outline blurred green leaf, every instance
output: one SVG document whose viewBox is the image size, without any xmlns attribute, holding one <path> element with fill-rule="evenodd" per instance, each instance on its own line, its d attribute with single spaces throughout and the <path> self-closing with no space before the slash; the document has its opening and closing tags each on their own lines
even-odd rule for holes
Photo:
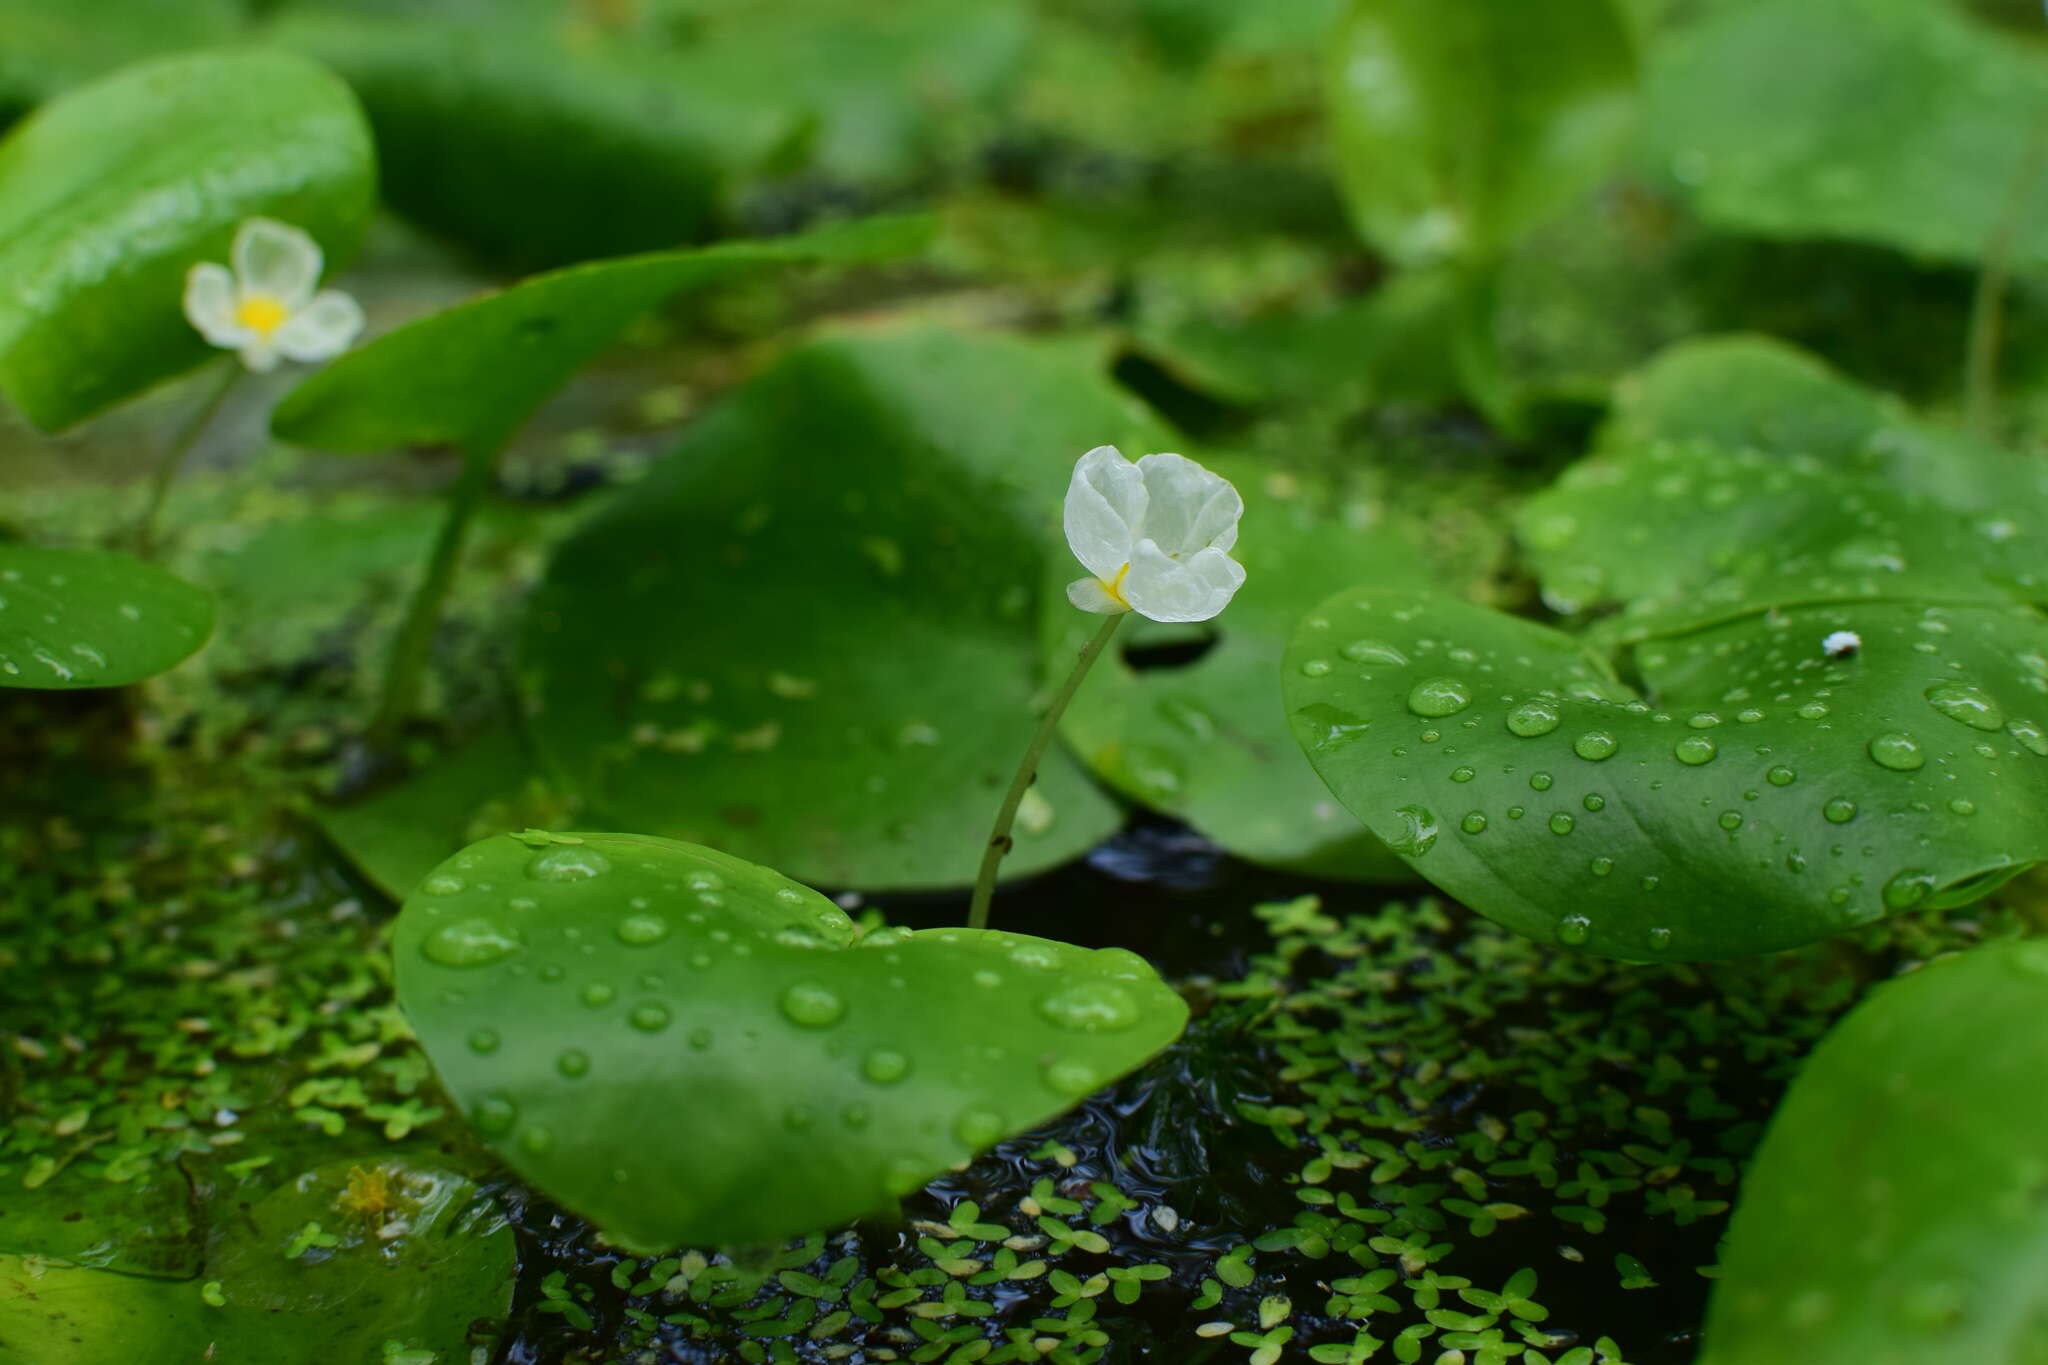
<svg viewBox="0 0 2048 1365">
<path fill-rule="evenodd" d="M 1653 46 L 1645 112 L 1651 156 L 1679 183 L 1706 219 L 1724 229 L 1779 238 L 1830 237 L 1872 242 L 1943 261 L 1977 262 L 2002 221 L 2014 224 L 2014 261 L 2028 265 L 2048 264 L 2048 177 L 2041 174 L 2048 141 L 2048 59 L 1965 15 L 1958 6 L 1921 0 L 1757 0 L 1712 6 Z M 2031 162 L 2034 183 L 2015 201 L 2015 182 Z"/>
<path fill-rule="evenodd" d="M 1137 620 L 1086 681 L 1062 722 L 1062 736 L 1100 777 L 1134 800 L 1186 820 L 1227 851 L 1257 863 L 1322 875 L 1401 880 L 1406 867 L 1356 828 L 1302 758 L 1287 726 L 1275 663 L 1301 616 L 1340 585 L 1362 581 L 1419 586 L 1425 581 L 1424 559 L 1402 526 L 1375 526 L 1373 504 L 1330 497 L 1295 476 L 1262 468 L 1248 460 L 1203 455 L 1204 465 L 1234 482 L 1247 504 L 1234 554 L 1247 568 L 1246 582 L 1221 618 L 1202 627 L 1159 627 Z M 1097 624 L 1054 591 L 1042 598 L 1048 672 L 1061 671 Z M 1157 650 L 1200 654 L 1192 660 L 1132 666 Z M 1055 564 L 1055 579 L 1077 577 L 1067 564 Z"/>
<path fill-rule="evenodd" d="M 207 641 L 214 624 L 214 600 L 206 591 L 126 554 L 86 549 L 54 549 L 0 543 L 0 688 L 70 689 L 120 686 L 163 672 L 193 654 Z"/>
<path fill-rule="evenodd" d="M 1822 1040 L 1793 1083 L 1749 1168 L 1728 1235 L 1704 1333 L 1703 1365 L 2034 1365 L 2042 1359 L 2042 1326 L 2048 1315 L 2041 1265 L 2048 1259 L 2048 1167 L 2040 1155 L 2048 1098 L 2039 1081 L 2048 1058 L 2040 1021 L 2048 1010 L 2048 941 L 1991 944 L 1933 961 L 1877 990 Z"/>
<path fill-rule="evenodd" d="M 1899 910 L 1969 903 L 2048 854 L 2048 731 L 2048 623 L 2031 610 L 1874 601 L 1791 608 L 1644 645 L 1633 660 L 1645 683 L 1640 697 L 1572 636 L 1452 599 L 1361 588 L 1333 597 L 1307 617 L 1286 658 L 1286 696 L 1296 735 L 1320 775 L 1363 823 L 1443 890 L 1522 934 L 1627 959 L 1719 959 L 1793 947 Z M 1846 659 L 1829 659 L 1821 644 L 1834 631 L 1855 631 L 1862 646 Z"/>
<path fill-rule="evenodd" d="M 540 748 L 563 778 L 610 822 L 723 848 L 832 888 L 936 888 L 971 884 L 995 809 L 1035 724 L 1037 598 L 1061 498 L 1077 454 L 1103 442 L 1152 451 L 1165 445 L 1156 421 L 1092 369 L 1010 338 L 932 331 L 824 342 L 798 352 L 698 421 L 667 460 L 562 546 L 532 604 L 522 650 Z M 1118 814 L 1063 752 L 1047 761 L 1005 872 L 1020 876 L 1076 856 L 1115 828 Z"/>
<path fill-rule="evenodd" d="M 1609 0 L 1547 0 L 1540 4 L 1444 5 L 1433 0 L 1355 0 L 1332 40 L 1330 102 L 1339 174 L 1355 223 L 1365 239 L 1404 268 L 1454 261 L 1477 265 L 1497 259 L 1520 235 L 1570 204 L 1612 169 L 1634 127 L 1637 65 L 1632 38 Z"/>
<path fill-rule="evenodd" d="M 1093 951 L 1022 935 L 960 929 L 881 932 L 855 944 L 852 922 L 828 900 L 771 870 L 692 845 L 625 833 L 488 839 L 443 864 L 405 904 L 394 945 L 399 995 L 448 1089 L 483 1135 L 519 1173 L 633 1249 L 768 1243 L 876 1212 L 998 1140 L 1030 1128 L 1149 1058 L 1180 1035 L 1188 1009 L 1137 955 L 1116 948 Z"/>
<path fill-rule="evenodd" d="M 233 39 L 247 19 L 243 6 L 235 0 L 183 0 L 171 5 L 158 0 L 86 0 L 55 6 L 44 0 L 0 0 L 0 125 L 71 86 L 121 66 L 174 49 L 213 45 Z"/>
<path fill-rule="evenodd" d="M 584 264 L 528 279 L 408 324 L 344 356 L 300 385 L 280 404 L 271 422 L 278 436 L 295 443 L 333 451 L 374 452 L 411 445 L 452 445 L 479 452 L 494 452 L 550 394 L 639 317 L 679 291 L 776 265 L 880 261 L 914 253 L 929 236 L 929 220 L 910 216 L 859 220 L 781 239 L 739 242 Z"/>
<path fill-rule="evenodd" d="M 132 66 L 49 102 L 0 141 L 0 275 L 9 285 L 0 299 L 0 391 L 44 429 L 69 426 L 213 355 L 181 311 L 187 267 L 202 259 L 224 261 L 237 223 L 256 214 L 280 219 L 312 233 L 333 261 L 354 248 L 373 204 L 374 162 L 369 130 L 353 97 L 333 75 L 301 58 L 278 52 L 230 51 L 183 55 Z"/>
</svg>

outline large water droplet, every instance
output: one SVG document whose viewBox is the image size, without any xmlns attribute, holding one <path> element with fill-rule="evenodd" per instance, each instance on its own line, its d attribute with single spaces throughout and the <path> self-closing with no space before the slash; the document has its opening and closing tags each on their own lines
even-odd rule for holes
<svg viewBox="0 0 2048 1365">
<path fill-rule="evenodd" d="M 781 1008 L 784 1015 L 794 1023 L 806 1027 L 824 1027 L 833 1024 L 845 1014 L 846 1006 L 842 998 L 828 986 L 815 981 L 801 981 L 790 986 L 783 994 Z"/>
<path fill-rule="evenodd" d="M 1589 940 L 1592 925 L 1589 917 L 1582 915 L 1570 915 L 1562 918 L 1559 922 L 1557 930 L 1558 941 L 1565 946 L 1581 946 Z"/>
<path fill-rule="evenodd" d="M 1923 748 L 1913 736 L 1904 732 L 1888 732 L 1875 737 L 1869 742 L 1868 751 L 1871 758 L 1882 767 L 1896 771 L 1912 771 L 1921 768 L 1926 760 Z"/>
<path fill-rule="evenodd" d="M 587 880 L 600 876 L 610 870 L 610 861 L 603 854 L 584 846 L 559 845 L 537 854 L 527 862 L 526 875 L 537 880 L 556 882 Z"/>
<path fill-rule="evenodd" d="M 1562 836 L 1571 833 L 1575 826 L 1575 822 L 1572 816 L 1563 812 L 1557 812 L 1550 817 L 1548 825 L 1553 834 Z"/>
<path fill-rule="evenodd" d="M 1467 814 L 1461 822 L 1460 827 L 1463 832 L 1469 835 L 1476 835 L 1483 832 L 1488 827 L 1488 820 L 1484 812 L 1474 811 Z"/>
<path fill-rule="evenodd" d="M 1716 757 L 1718 750 L 1715 741 L 1705 734 L 1692 734 L 1678 741 L 1673 751 L 1680 762 L 1690 766 L 1700 766 L 1712 761 Z"/>
<path fill-rule="evenodd" d="M 1520 703 L 1508 712 L 1506 720 L 1507 728 L 1520 737 L 1538 737 L 1554 731 L 1561 723 L 1562 709 L 1559 703 L 1549 699 L 1537 698 Z"/>
<path fill-rule="evenodd" d="M 1796 779 L 1796 772 L 1790 767 L 1783 765 L 1777 765 L 1768 770 L 1766 776 L 1769 783 L 1774 786 L 1781 787 L 1791 785 Z"/>
<path fill-rule="evenodd" d="M 1043 1076 L 1048 1086 L 1060 1095 L 1079 1096 L 1092 1092 L 1100 1084 L 1098 1074 L 1091 1064 L 1081 1059 L 1067 1058 L 1054 1060 L 1044 1065 Z"/>
<path fill-rule="evenodd" d="M 1858 812 L 1858 806 L 1854 801 L 1838 796 L 1828 801 L 1823 808 L 1824 818 L 1831 823 L 1844 824 L 1854 819 Z"/>
<path fill-rule="evenodd" d="M 616 937 L 623 943 L 632 946 L 646 946 L 659 942 L 669 936 L 673 928 L 667 919 L 659 914 L 644 912 L 631 915 L 619 921 L 615 928 Z"/>
<path fill-rule="evenodd" d="M 2004 714 L 1993 698 L 1979 688 L 1960 684 L 1938 684 L 1927 689 L 1924 695 L 1931 706 L 1942 714 L 1978 730 L 1995 731 L 2002 729 L 2007 721 Z"/>
<path fill-rule="evenodd" d="M 902 1053 L 891 1049 L 877 1049 L 867 1053 L 862 1062 L 862 1073 L 869 1081 L 879 1084 L 893 1084 L 907 1076 L 911 1068 L 910 1059 Z"/>
<path fill-rule="evenodd" d="M 2029 720 L 2021 718 L 2016 718 L 2009 722 L 2006 728 L 2009 733 L 2031 752 L 2039 756 L 2048 756 L 2048 732 L 2044 732 L 2040 726 Z"/>
<path fill-rule="evenodd" d="M 969 1109 L 961 1114 L 954 1125 L 955 1136 L 967 1147 L 978 1150 L 994 1144 L 1003 1137 L 1006 1126 L 1001 1116 L 987 1109 Z"/>
<path fill-rule="evenodd" d="M 1402 806 L 1392 812 L 1396 826 L 1384 836 L 1384 841 L 1391 850 L 1401 856 L 1418 857 L 1427 853 L 1436 841 L 1439 831 L 1435 815 L 1421 806 Z"/>
<path fill-rule="evenodd" d="M 1469 686 L 1459 679 L 1438 676 L 1418 682 L 1411 690 L 1407 699 L 1408 709 L 1417 716 L 1432 718 L 1448 716 L 1463 710 L 1470 704 L 1472 697 Z"/>
<path fill-rule="evenodd" d="M 1929 872 L 1909 869 L 1898 873 L 1887 881 L 1882 890 L 1882 900 L 1887 908 L 1895 910 L 1909 909 L 1927 900 L 1936 888 L 1936 878 Z"/>
<path fill-rule="evenodd" d="M 1075 982 L 1041 999 L 1038 1003 L 1038 1012 L 1050 1022 L 1061 1028 L 1085 1032 L 1105 1032 L 1122 1030 L 1133 1026 L 1139 1019 L 1139 1007 L 1129 993 L 1115 983 L 1083 980 Z"/>
<path fill-rule="evenodd" d="M 1592 731 L 1579 736 L 1572 746 L 1576 755 L 1590 761 L 1600 761 L 1612 756 L 1619 748 L 1618 742 L 1612 734 L 1604 731 Z"/>
<path fill-rule="evenodd" d="M 518 951 L 522 945 L 517 936 L 484 917 L 472 917 L 441 926 L 428 935 L 422 946 L 422 953 L 430 962 L 449 967 L 469 967 L 485 965 L 500 961 Z"/>
</svg>

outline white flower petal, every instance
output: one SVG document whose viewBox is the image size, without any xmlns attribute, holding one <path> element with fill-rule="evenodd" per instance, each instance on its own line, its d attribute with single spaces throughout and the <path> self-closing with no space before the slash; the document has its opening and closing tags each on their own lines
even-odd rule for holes
<svg viewBox="0 0 2048 1365">
<path fill-rule="evenodd" d="M 1079 561 L 1099 578 L 1112 579 L 1130 559 L 1134 535 L 1145 518 L 1147 494 L 1143 477 L 1113 446 L 1093 448 L 1077 461 L 1065 501 L 1064 524 L 1068 543 Z"/>
<path fill-rule="evenodd" d="M 289 225 L 261 217 L 245 220 L 238 229 L 230 255 L 241 294 L 261 294 L 275 299 L 290 312 L 297 312 L 312 296 L 320 278 L 323 260 L 321 249 L 307 233 Z"/>
<path fill-rule="evenodd" d="M 227 349 L 238 349 L 253 339 L 253 332 L 237 320 L 235 288 L 232 275 L 224 266 L 211 262 L 194 264 L 188 272 L 183 296 L 184 313 L 188 320 L 209 344 Z"/>
<path fill-rule="evenodd" d="M 277 329 L 273 341 L 278 351 L 291 360 L 309 363 L 325 361 L 345 351 L 360 333 L 365 323 L 364 312 L 351 296 L 335 289 L 321 292 Z"/>
<path fill-rule="evenodd" d="M 1153 453 L 1136 462 L 1149 494 L 1145 520 L 1137 533 L 1156 542 L 1168 556 L 1185 558 L 1206 547 L 1227 550 L 1236 543 L 1237 523 L 1243 512 L 1243 501 L 1229 481 L 1176 453 Z"/>
<path fill-rule="evenodd" d="M 271 342 L 258 337 L 252 339 L 240 348 L 239 354 L 242 362 L 249 371 L 256 373 L 268 373 L 275 369 L 279 362 L 278 352 Z"/>
<path fill-rule="evenodd" d="M 1225 608 L 1244 580 L 1245 570 L 1221 550 L 1205 548 L 1184 560 L 1173 560 L 1150 538 L 1141 540 L 1134 550 L 1131 570 L 1120 588 L 1124 597 L 1139 614 L 1159 622 L 1197 622 L 1213 618 Z"/>
<path fill-rule="evenodd" d="M 1097 614 L 1112 615 L 1128 612 L 1132 609 L 1110 594 L 1100 579 L 1088 576 L 1070 583 L 1067 588 L 1067 595 L 1070 602 L 1081 610 Z"/>
</svg>

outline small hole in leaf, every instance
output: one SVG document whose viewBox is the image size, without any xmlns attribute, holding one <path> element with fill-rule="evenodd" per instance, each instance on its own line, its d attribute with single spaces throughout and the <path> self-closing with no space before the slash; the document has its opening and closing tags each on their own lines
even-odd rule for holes
<svg viewBox="0 0 2048 1365">
<path fill-rule="evenodd" d="M 1121 655 L 1123 662 L 1135 672 L 1163 672 L 1186 668 L 1210 653 L 1220 641 L 1220 631 L 1210 623 L 1155 623 L 1146 621 L 1137 629 L 1129 631 L 1122 644 Z"/>
</svg>

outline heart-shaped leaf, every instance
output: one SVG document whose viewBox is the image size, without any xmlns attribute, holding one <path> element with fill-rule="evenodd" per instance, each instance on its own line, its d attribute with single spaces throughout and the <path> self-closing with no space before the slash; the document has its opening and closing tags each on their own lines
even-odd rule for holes
<svg viewBox="0 0 2048 1365">
<path fill-rule="evenodd" d="M 156 567 L 123 554 L 87 549 L 52 549 L 0 543 L 0 687 L 66 689 L 120 686 L 166 671 L 200 649 L 212 631 L 215 610 L 209 593 Z"/>
<path fill-rule="evenodd" d="M 1933 962 L 1878 989 L 1821 1042 L 1791 1087 L 1744 1178 L 1704 1331 L 1703 1365 L 2031 1365 L 2041 1359 L 2043 1322 L 2048 1320 L 2048 1166 L 2041 1154 L 2048 1099 L 2040 1078 L 2048 1068 L 2048 944 L 2038 940 L 1985 946 Z"/>
<path fill-rule="evenodd" d="M 934 888 L 971 885 L 992 817 L 1036 721 L 1038 605 L 1052 523 L 1077 452 L 1112 441 L 1134 450 L 1166 449 L 1155 421 L 1091 367 L 1018 341 L 936 330 L 822 343 L 794 354 L 699 421 L 662 465 L 561 546 L 533 603 L 521 650 L 537 704 L 533 725 L 544 757 L 606 822 L 713 845 L 833 888 Z M 1004 873 L 1018 876 L 1077 856 L 1116 827 L 1119 815 L 1062 751 L 1048 754 Z"/>
<path fill-rule="evenodd" d="M 202 259 L 224 260 L 237 223 L 256 214 L 281 219 L 312 233 L 333 260 L 354 247 L 374 203 L 375 173 L 370 131 L 351 93 L 331 72 L 283 52 L 251 50 L 181 55 L 130 67 L 50 101 L 0 142 L 0 303 L 0 390 L 38 426 L 65 427 L 200 362 L 212 352 L 181 311 L 187 267 Z"/>
<path fill-rule="evenodd" d="M 1667 167 L 1710 223 L 1763 236 L 1852 239 L 1895 247 L 1918 256 L 1964 262 L 1979 260 L 2003 222 L 2012 224 L 2014 258 L 2032 265 L 2048 261 L 2048 184 L 2037 175 L 2018 205 L 2011 200 L 2048 98 L 2048 66 L 2024 46 L 1963 14 L 1962 7 L 1915 0 L 1765 0 L 1709 7 L 1652 47 L 1645 116 L 1655 162 Z"/>
<path fill-rule="evenodd" d="M 1630 36 L 1611 0 L 1547 0 L 1541 4 L 1443 5 L 1432 0 L 1355 0 L 1332 39 L 1330 101 L 1340 179 L 1355 222 L 1366 239 L 1402 266 L 1422 266 L 1450 259 L 1474 263 L 1493 260 L 1521 233 L 1572 202 L 1609 171 L 1634 127 L 1636 59 Z"/>
<path fill-rule="evenodd" d="M 1333 597 L 1306 619 L 1287 656 L 1286 693 L 1297 736 L 1319 773 L 1356 816 L 1439 887 L 1528 936 L 1628 958 L 1714 959 L 1791 947 L 1896 910 L 1967 903 L 2048 854 L 2048 622 L 2026 608 L 1848 602 L 1787 609 L 1652 643 L 1636 656 L 1649 691 L 1638 699 L 1572 636 L 1450 598 L 1359 589 Z M 1859 633 L 1862 647 L 1847 659 L 1827 658 L 1822 639 L 1840 629 Z"/>
<path fill-rule="evenodd" d="M 774 265 L 884 260 L 914 252 L 929 238 L 930 219 L 912 216 L 862 220 L 777 240 L 738 242 L 596 262 L 538 276 L 408 324 L 354 351 L 306 380 L 279 405 L 271 426 L 285 440 L 333 451 L 378 452 L 409 445 L 448 445 L 493 452 L 552 393 L 636 319 L 680 291 Z"/>
<path fill-rule="evenodd" d="M 1305 611 L 1347 582 L 1419 585 L 1424 561 L 1415 540 L 1397 525 L 1360 533 L 1379 510 L 1365 501 L 1340 502 L 1249 460 L 1204 456 L 1206 466 L 1236 484 L 1246 503 L 1235 554 L 1247 569 L 1245 583 L 1222 618 L 1201 627 L 1160 627 L 1137 620 L 1091 674 L 1062 721 L 1062 736 L 1099 776 L 1137 801 L 1186 820 L 1224 848 L 1253 862 L 1324 875 L 1401 880 L 1406 867 L 1355 826 L 1308 767 L 1288 730 L 1274 663 Z M 1098 623 L 1054 592 L 1044 596 L 1046 660 L 1063 670 Z M 1191 663 L 1134 667 L 1156 648 L 1201 652 Z M 1069 566 L 1056 566 L 1060 577 L 1072 578 Z"/>
<path fill-rule="evenodd" d="M 463 1176 L 390 1157 L 321 1167 L 222 1218 L 201 1282 L 141 1278 L 30 1257 L 0 1256 L 0 1349 L 12 1360 L 88 1365 L 181 1365 L 204 1360 L 291 1365 L 382 1360 L 387 1342 L 429 1352 L 442 1361 L 468 1360 L 475 1320 L 501 1318 L 510 1307 L 515 1260 L 512 1232 L 489 1199 Z"/>
<path fill-rule="evenodd" d="M 1091 951 L 1021 935 L 972 930 L 881 931 L 855 943 L 853 925 L 834 903 L 774 872 L 704 848 L 642 835 L 535 835 L 489 839 L 449 859 L 405 903 L 395 938 L 398 995 L 451 1094 L 498 1152 L 524 1177 L 633 1248 L 764 1243 L 873 1213 L 1001 1138 L 1025 1130 L 1144 1061 L 1180 1034 L 1187 1009 L 1139 957 L 1119 949 Z"/>
</svg>

